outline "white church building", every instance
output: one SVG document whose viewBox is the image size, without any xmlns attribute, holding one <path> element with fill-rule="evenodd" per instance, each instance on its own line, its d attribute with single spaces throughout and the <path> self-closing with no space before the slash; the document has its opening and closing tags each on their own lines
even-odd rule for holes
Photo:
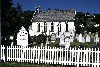
<svg viewBox="0 0 100 67">
<path fill-rule="evenodd" d="M 35 8 L 37 9 L 36 10 L 31 21 L 32 21 L 32 24 L 29 28 L 29 32 L 30 36 L 32 36 L 36 35 L 37 36 L 43 32 L 44 33 L 48 35 L 52 35 L 50 34 L 54 33 L 58 36 L 56 37 L 61 37 L 59 36 L 63 33 L 67 36 L 69 34 L 73 34 L 74 36 L 75 30 L 74 22 L 75 18 L 76 12 L 75 10 L 54 10 L 40 11 L 40 6 Z"/>
</svg>

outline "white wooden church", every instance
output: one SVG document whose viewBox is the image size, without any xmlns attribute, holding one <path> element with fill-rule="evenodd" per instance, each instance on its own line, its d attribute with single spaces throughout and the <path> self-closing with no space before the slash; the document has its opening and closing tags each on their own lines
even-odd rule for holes
<svg viewBox="0 0 100 67">
<path fill-rule="evenodd" d="M 34 35 L 38 36 L 39 34 L 44 33 L 48 35 L 52 35 L 50 34 L 55 33 L 57 37 L 61 37 L 59 36 L 63 33 L 67 36 L 69 34 L 73 34 L 74 36 L 75 30 L 74 22 L 75 18 L 76 12 L 75 10 L 54 10 L 40 11 L 40 6 L 36 7 L 36 10 L 31 21 L 32 21 L 32 24 L 29 28 L 29 32 L 30 36 L 34 36 Z"/>
<path fill-rule="evenodd" d="M 52 32 L 54 34 L 56 34 L 56 38 L 60 38 L 60 37 L 63 33 L 65 37 L 68 36 L 74 36 L 75 34 L 75 28 L 74 23 L 76 12 L 75 10 L 49 10 L 42 12 L 44 11 L 40 11 L 40 7 L 36 7 L 36 10 L 31 21 L 32 21 L 32 25 L 30 26 L 29 27 L 29 35 L 32 36 L 36 35 L 37 36 L 42 33 L 47 35 L 50 36 L 51 36 Z M 19 33 L 17 35 L 17 45 L 23 46 L 27 46 L 28 44 L 28 33 L 24 27 L 22 26 L 21 30 L 19 30 Z"/>
</svg>

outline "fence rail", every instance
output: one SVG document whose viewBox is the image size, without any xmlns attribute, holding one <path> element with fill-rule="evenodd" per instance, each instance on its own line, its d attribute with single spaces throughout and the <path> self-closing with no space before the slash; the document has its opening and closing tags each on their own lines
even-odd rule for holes
<svg viewBox="0 0 100 67">
<path fill-rule="evenodd" d="M 15 46 L 11 47 L 12 46 L 7 46 L 7 61 L 14 61 L 23 62 L 38 63 L 38 64 L 41 63 L 57 64 L 68 65 L 77 65 L 77 67 L 79 67 L 79 63 L 81 66 L 93 66 L 91 67 L 95 66 L 100 67 L 100 52 L 99 48 L 94 48 L 96 49 L 92 48 L 87 48 L 81 49 L 83 48 L 79 49 L 79 48 L 77 49 L 76 47 L 74 48 L 69 47 L 71 48 L 63 48 L 59 47 L 61 48 L 54 47 L 52 48 L 48 46 L 42 47 L 43 46 L 39 47 L 35 46 L 30 48 L 30 47 Z M 5 62 L 5 49 L 4 45 L 1 45 L 1 57 Z"/>
</svg>

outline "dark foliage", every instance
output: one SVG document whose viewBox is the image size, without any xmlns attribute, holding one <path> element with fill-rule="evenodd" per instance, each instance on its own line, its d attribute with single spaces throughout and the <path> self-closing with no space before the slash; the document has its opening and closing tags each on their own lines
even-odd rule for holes
<svg viewBox="0 0 100 67">
<path fill-rule="evenodd" d="M 48 37 L 43 34 L 40 34 L 38 35 L 36 40 L 37 44 L 45 43 L 46 41 L 46 37 Z"/>
</svg>

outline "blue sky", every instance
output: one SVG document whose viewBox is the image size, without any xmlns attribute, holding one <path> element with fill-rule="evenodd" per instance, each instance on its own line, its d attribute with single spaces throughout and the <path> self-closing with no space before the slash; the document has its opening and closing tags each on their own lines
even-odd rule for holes
<svg viewBox="0 0 100 67">
<path fill-rule="evenodd" d="M 48 9 L 48 8 L 55 9 L 55 8 L 60 9 L 64 9 L 69 10 L 70 9 L 74 9 L 79 12 L 79 11 L 82 12 L 89 12 L 93 14 L 93 13 L 97 13 L 100 14 L 100 0 L 12 0 L 15 6 L 16 6 L 16 3 L 20 3 L 22 5 L 22 9 L 25 10 L 35 10 L 35 6 L 40 5 L 42 11 L 43 10 L 44 11 Z"/>
</svg>

